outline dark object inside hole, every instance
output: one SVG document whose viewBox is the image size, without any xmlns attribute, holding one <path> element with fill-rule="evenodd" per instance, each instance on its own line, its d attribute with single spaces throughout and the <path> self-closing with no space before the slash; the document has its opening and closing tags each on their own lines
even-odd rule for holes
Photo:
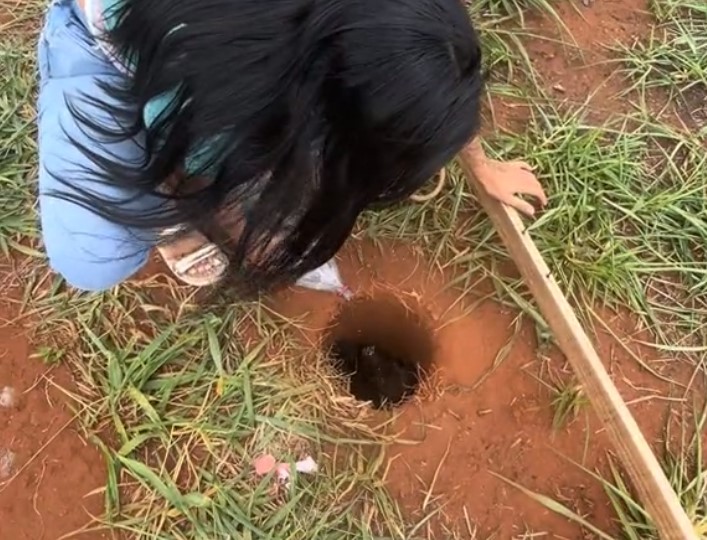
<svg viewBox="0 0 707 540">
<path fill-rule="evenodd" d="M 431 334 L 420 318 L 394 299 L 386 297 L 382 299 L 364 299 L 348 303 L 334 322 L 334 326 L 328 341 L 329 355 L 336 369 L 348 379 L 350 392 L 359 400 L 372 402 L 375 408 L 389 408 L 399 405 L 414 395 L 430 367 L 433 353 L 433 346 Z"/>
<path fill-rule="evenodd" d="M 374 407 L 379 408 L 399 405 L 415 393 L 419 385 L 421 374 L 414 364 L 407 363 L 391 355 L 375 345 L 354 343 L 341 340 L 336 342 L 332 348 L 331 354 L 337 368 L 345 375 L 350 378 L 350 392 L 359 400 L 372 402 Z"/>
</svg>

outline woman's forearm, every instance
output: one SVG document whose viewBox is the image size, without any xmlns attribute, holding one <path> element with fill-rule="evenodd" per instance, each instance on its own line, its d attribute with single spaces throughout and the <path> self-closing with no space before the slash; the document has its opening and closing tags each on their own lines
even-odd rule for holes
<svg viewBox="0 0 707 540">
<path fill-rule="evenodd" d="M 476 172 L 487 164 L 488 159 L 485 153 L 480 137 L 476 137 L 461 151 L 471 167 L 472 172 Z"/>
</svg>

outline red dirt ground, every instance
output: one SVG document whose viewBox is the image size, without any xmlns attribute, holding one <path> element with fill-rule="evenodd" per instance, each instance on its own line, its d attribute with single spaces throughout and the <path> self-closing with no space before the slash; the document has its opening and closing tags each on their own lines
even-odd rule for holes
<svg viewBox="0 0 707 540">
<path fill-rule="evenodd" d="M 582 104 L 588 100 L 595 111 L 614 112 L 627 110 L 627 101 L 620 96 L 628 86 L 617 69 L 621 67 L 616 61 L 615 54 L 608 48 L 620 43 L 630 45 L 645 35 L 653 22 L 647 0 L 597 0 L 591 7 L 585 8 L 578 2 L 558 2 L 555 7 L 567 30 L 559 29 L 557 21 L 546 18 L 529 17 L 529 32 L 544 37 L 527 40 L 527 50 L 540 76 L 540 81 L 548 95 L 559 101 L 566 100 L 573 104 Z M 557 39 L 565 43 L 564 47 L 558 46 Z"/>
<path fill-rule="evenodd" d="M 617 70 L 621 67 L 609 47 L 620 43 L 628 45 L 647 35 L 653 21 L 648 5 L 648 0 L 597 0 L 589 7 L 584 7 L 580 1 L 557 2 L 553 4 L 564 26 L 560 26 L 554 18 L 530 13 L 526 18 L 526 29 L 522 40 L 538 76 L 537 83 L 548 97 L 561 107 L 563 103 L 574 109 L 584 104 L 588 104 L 588 119 L 599 124 L 614 115 L 634 112 L 633 105 L 621 95 L 630 85 Z M 489 132 L 494 126 L 515 131 L 525 129 L 528 112 L 527 104 L 506 99 L 494 99 L 493 113 L 485 127 Z M 656 95 L 653 109 L 658 112 L 660 99 Z"/>
<path fill-rule="evenodd" d="M 513 335 L 516 314 L 493 301 L 482 301 L 471 313 L 465 314 L 454 293 L 444 290 L 445 277 L 428 269 L 408 248 L 385 246 L 385 256 L 372 246 L 350 245 L 341 259 L 341 269 L 347 283 L 360 296 L 387 298 L 392 294 L 426 321 L 432 329 L 436 347 L 433 362 L 437 370 L 434 384 L 417 399 L 402 406 L 394 428 L 415 445 L 397 444 L 387 454 L 393 459 L 386 482 L 391 492 L 410 518 L 421 519 L 437 507 L 433 503 L 439 497 L 445 508 L 428 522 L 434 537 L 443 538 L 445 531 L 455 531 L 466 538 L 466 519 L 477 526 L 480 535 L 495 533 L 504 540 L 529 531 L 548 533 L 544 538 L 585 538 L 583 530 L 550 512 L 494 475 L 499 474 L 532 490 L 563 501 L 603 529 L 612 532 L 612 513 L 600 486 L 566 459 L 570 459 L 591 469 L 605 469 L 610 444 L 588 405 L 571 425 L 556 432 L 552 429 L 553 412 L 550 392 L 535 378 L 550 371 L 567 382 L 570 369 L 556 350 L 544 362 L 539 355 L 533 325 L 526 319 L 514 340 L 507 358 L 493 371 L 494 360 Z M 662 438 L 672 405 L 683 398 L 685 388 L 667 384 L 647 372 L 607 333 L 598 334 L 598 348 L 624 398 L 628 401 L 643 431 L 657 450 L 662 448 Z M 303 322 L 306 337 L 316 343 L 326 338 L 328 327 L 342 303 L 330 294 L 299 290 L 280 295 L 274 306 L 280 312 Z M 687 386 L 690 382 L 694 367 L 678 361 L 667 363 L 652 350 L 630 346 L 645 361 L 671 371 L 668 376 Z M 619 336 L 637 335 L 626 318 L 606 315 L 607 322 Z M 390 321 L 393 334 L 400 321 Z M 488 292 L 483 285 L 476 292 Z M 362 268 L 359 253 L 366 262 Z"/>
<path fill-rule="evenodd" d="M 575 108 L 585 103 L 589 105 L 588 118 L 598 124 L 617 114 L 629 114 L 637 111 L 639 100 L 634 96 L 627 97 L 623 95 L 630 86 L 620 71 L 621 66 L 611 48 L 619 44 L 630 46 L 638 41 L 647 39 L 651 25 L 655 22 L 651 13 L 648 0 L 593 0 L 591 8 L 582 7 L 581 2 L 558 2 L 555 7 L 566 28 L 561 28 L 555 20 L 530 14 L 527 19 L 528 32 L 537 37 L 524 39 L 528 54 L 539 76 L 538 80 L 546 95 L 559 103 L 566 103 Z M 702 91 L 689 92 L 679 98 L 672 98 L 663 90 L 653 89 L 646 93 L 647 105 L 656 119 L 674 125 L 677 129 L 700 130 L 707 124 L 707 99 Z M 507 114 L 501 109 L 496 108 L 502 125 Z M 519 112 L 522 119 L 522 107 Z"/>
<path fill-rule="evenodd" d="M 62 538 L 100 539 L 109 537 L 99 534 L 67 535 L 84 527 L 91 519 L 90 515 L 99 516 L 103 510 L 103 495 L 86 496 L 105 484 L 106 472 L 102 456 L 93 446 L 84 441 L 75 428 L 72 413 L 66 406 L 66 397 L 51 383 L 71 389 L 71 376 L 64 367 L 50 367 L 31 357 L 33 349 L 22 327 L 8 322 L 16 316 L 16 309 L 9 303 L 6 290 L 0 310 L 0 390 L 9 386 L 15 390 L 16 402 L 12 407 L 0 408 L 0 456 L 10 450 L 14 457 L 12 466 L 0 471 L 0 538 L 16 540 L 55 540 Z"/>
</svg>

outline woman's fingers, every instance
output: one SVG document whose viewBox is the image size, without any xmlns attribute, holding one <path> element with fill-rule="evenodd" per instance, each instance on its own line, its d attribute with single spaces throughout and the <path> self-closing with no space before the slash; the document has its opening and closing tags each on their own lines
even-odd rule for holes
<svg viewBox="0 0 707 540">
<path fill-rule="evenodd" d="M 514 196 L 508 204 L 515 209 L 525 215 L 532 217 L 535 215 L 535 207 L 531 204 L 516 196 Z"/>
<path fill-rule="evenodd" d="M 514 161 L 509 163 L 510 166 L 516 167 L 524 170 L 530 172 L 534 171 L 534 167 L 526 162 L 524 161 Z"/>
<path fill-rule="evenodd" d="M 546 205 L 548 200 L 543 187 L 533 172 L 533 167 L 525 161 L 517 161 L 506 163 L 490 160 L 487 167 L 480 170 L 477 178 L 489 195 L 507 205 L 528 216 L 534 216 L 538 202 L 542 207 Z M 523 196 L 531 197 L 537 201 L 527 202 Z"/>
<path fill-rule="evenodd" d="M 516 177 L 513 186 L 513 192 L 533 196 L 544 206 L 547 204 L 548 200 L 544 190 L 542 186 L 535 176 L 531 173 L 526 173 Z"/>
<path fill-rule="evenodd" d="M 531 217 L 535 215 L 535 207 L 530 203 L 515 195 L 510 192 L 506 192 L 496 197 L 499 201 L 508 206 L 511 207 L 524 214 Z"/>
</svg>

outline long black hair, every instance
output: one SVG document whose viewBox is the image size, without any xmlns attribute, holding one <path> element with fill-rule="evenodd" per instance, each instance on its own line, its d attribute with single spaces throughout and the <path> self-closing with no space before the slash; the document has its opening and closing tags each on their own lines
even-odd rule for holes
<svg viewBox="0 0 707 540">
<path fill-rule="evenodd" d="M 74 104 L 73 114 L 100 138 L 145 137 L 145 161 L 126 164 L 100 157 L 88 147 L 82 148 L 96 167 L 71 182 L 78 193 L 67 197 L 110 220 L 137 230 L 153 230 L 184 223 L 205 230 L 229 256 L 231 267 L 250 288 L 261 289 L 291 281 L 328 260 L 344 243 L 361 211 L 374 204 L 397 202 L 413 193 L 451 159 L 478 131 L 483 81 L 478 37 L 460 0 L 125 0 L 116 9 L 117 25 L 104 37 L 132 67 L 129 87 L 107 87 L 108 92 L 142 111 L 155 96 L 171 96 L 169 107 L 150 124 L 114 108 L 110 110 L 111 126 L 82 115 Z M 153 195 L 159 203 L 138 213 L 128 210 L 126 202 L 102 197 L 83 184 L 87 180 L 110 183 L 143 195 Z M 218 152 L 185 169 L 185 156 L 192 155 L 206 142 Z M 171 194 L 164 193 L 163 181 L 172 178 Z"/>
</svg>

